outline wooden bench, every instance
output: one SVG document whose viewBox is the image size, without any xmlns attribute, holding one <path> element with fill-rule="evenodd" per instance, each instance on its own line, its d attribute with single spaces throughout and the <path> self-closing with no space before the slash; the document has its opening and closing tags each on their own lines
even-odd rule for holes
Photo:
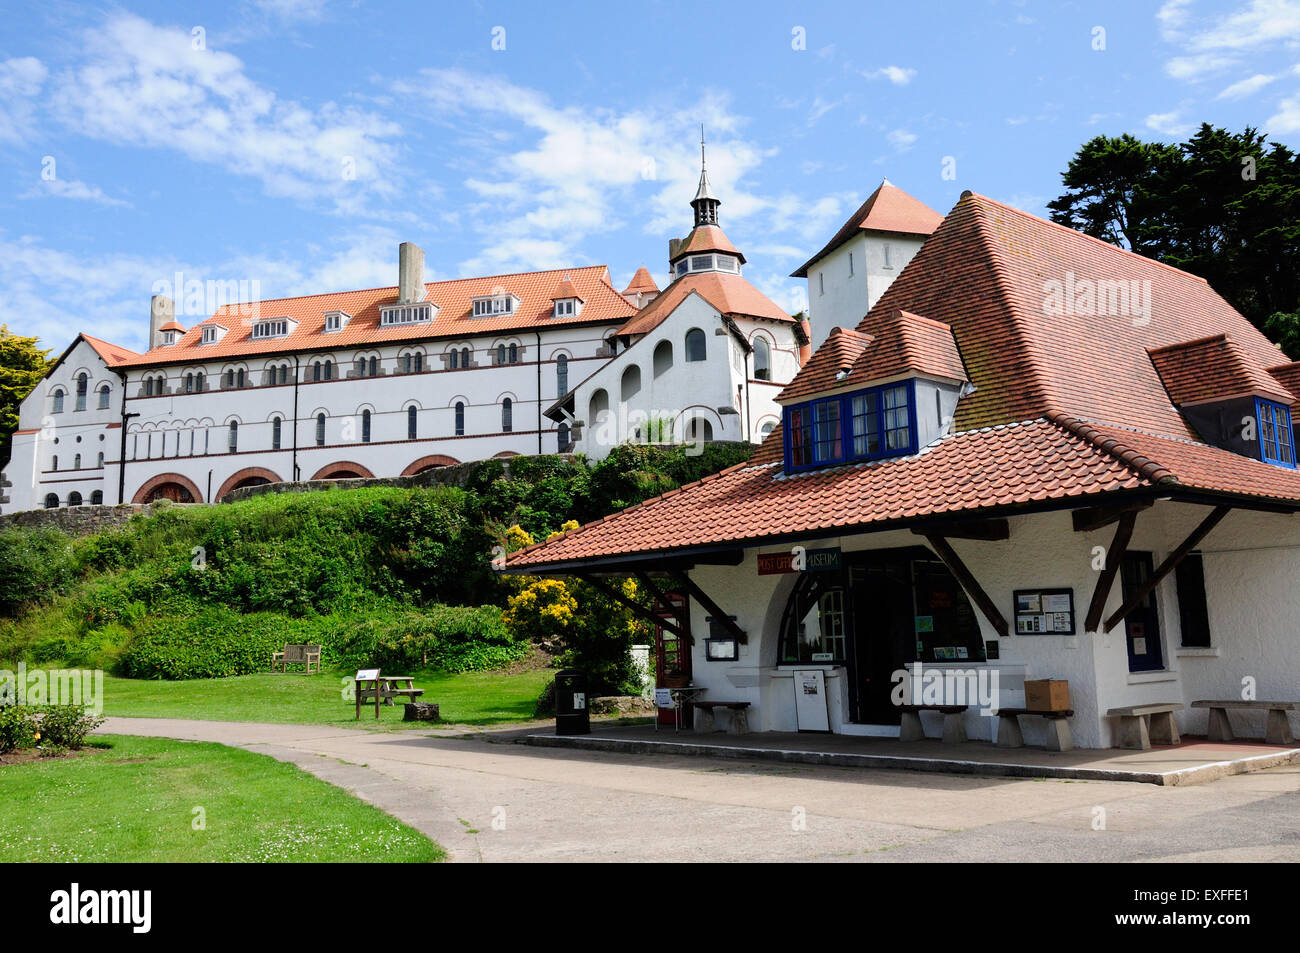
<svg viewBox="0 0 1300 953">
<path fill-rule="evenodd" d="M 995 745 L 1000 747 L 1017 748 L 1024 746 L 1023 735 L 1019 723 L 1019 715 L 1033 715 L 1043 717 L 1046 721 L 1047 730 L 1045 748 L 1051 751 L 1071 751 L 1074 747 L 1068 719 L 1074 716 L 1073 709 L 1043 710 L 1033 710 L 1025 708 L 999 708 L 997 712 L 999 724 Z"/>
<path fill-rule="evenodd" d="M 903 705 L 898 707 L 901 713 L 899 741 L 916 741 L 925 739 L 924 727 L 920 717 L 921 711 L 937 711 L 944 714 L 942 738 L 943 743 L 959 743 L 967 740 L 965 729 L 964 716 L 968 706 L 944 705 Z"/>
<path fill-rule="evenodd" d="M 312 644 L 286 644 L 281 652 L 273 652 L 271 663 L 271 672 L 275 673 L 278 664 L 282 673 L 288 673 L 288 665 L 303 666 L 305 674 L 311 674 L 313 664 L 318 674 L 321 670 L 321 646 Z"/>
<path fill-rule="evenodd" d="M 1209 709 L 1208 741 L 1233 741 L 1234 735 L 1227 714 L 1228 709 L 1267 711 L 1265 743 L 1286 746 L 1294 745 L 1295 738 L 1289 725 L 1287 711 L 1300 710 L 1300 702 L 1255 701 L 1226 699 L 1228 700 L 1198 700 L 1191 703 L 1191 707 Z"/>
<path fill-rule="evenodd" d="M 731 713 L 727 731 L 730 735 L 748 733 L 747 712 L 750 702 L 703 700 L 696 700 L 690 703 L 696 714 L 694 730 L 698 732 L 714 732 L 716 722 L 714 709 L 721 708 L 729 709 Z"/>
<path fill-rule="evenodd" d="M 1152 703 L 1148 704 L 1110 709 L 1106 713 L 1108 717 L 1120 718 L 1119 739 L 1115 747 L 1138 750 L 1149 750 L 1153 744 L 1176 745 L 1181 743 L 1181 738 L 1172 713 L 1184 709 L 1182 703 Z"/>
</svg>

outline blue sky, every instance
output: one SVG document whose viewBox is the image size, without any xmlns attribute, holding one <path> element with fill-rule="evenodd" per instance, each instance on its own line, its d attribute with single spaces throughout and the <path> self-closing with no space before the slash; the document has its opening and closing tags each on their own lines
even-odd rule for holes
<svg viewBox="0 0 1300 953">
<path fill-rule="evenodd" d="M 1205 120 L 1237 131 L 1250 124 L 1296 149 L 1300 143 L 1300 0 L 1055 3 L 1003 0 L 937 3 L 388 3 L 287 0 L 82 6 L 49 0 L 6 15 L 0 34 L 0 320 L 58 350 L 80 329 L 138 349 L 146 338 L 149 292 L 181 270 L 186 279 L 258 282 L 263 298 L 396 284 L 396 244 L 409 239 L 424 247 L 429 278 L 605 263 L 620 288 L 642 263 L 664 284 L 667 239 L 687 232 L 698 165 L 699 123 L 704 122 L 723 227 L 748 258 L 747 276 L 789 311 L 801 306 L 803 284 L 786 276 L 831 235 L 883 176 L 943 213 L 969 188 L 1037 213 L 1060 192 L 1059 176 L 1079 144 L 1100 133 L 1176 141 Z"/>
</svg>

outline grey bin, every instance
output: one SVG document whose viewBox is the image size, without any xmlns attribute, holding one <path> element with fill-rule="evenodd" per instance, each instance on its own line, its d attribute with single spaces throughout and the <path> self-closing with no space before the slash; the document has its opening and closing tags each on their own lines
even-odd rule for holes
<svg viewBox="0 0 1300 953">
<path fill-rule="evenodd" d="M 590 721 L 588 683 L 586 674 L 576 669 L 565 669 L 557 673 L 554 679 L 556 711 L 556 735 L 577 735 L 590 733 Z"/>
</svg>

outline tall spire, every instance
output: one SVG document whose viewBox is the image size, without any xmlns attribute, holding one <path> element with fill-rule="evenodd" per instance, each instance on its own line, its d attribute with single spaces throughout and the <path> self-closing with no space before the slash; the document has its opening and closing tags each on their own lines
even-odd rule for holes
<svg viewBox="0 0 1300 953">
<path fill-rule="evenodd" d="M 699 184 L 696 195 L 691 201 L 694 212 L 694 224 L 697 228 L 702 225 L 718 225 L 718 208 L 720 201 L 712 192 L 707 173 L 705 151 L 705 141 L 703 124 L 701 124 L 701 172 Z"/>
</svg>

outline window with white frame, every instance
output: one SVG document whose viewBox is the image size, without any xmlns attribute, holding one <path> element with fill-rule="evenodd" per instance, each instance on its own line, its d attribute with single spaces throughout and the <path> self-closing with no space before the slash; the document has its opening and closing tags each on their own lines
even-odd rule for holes
<svg viewBox="0 0 1300 953">
<path fill-rule="evenodd" d="M 519 300 L 512 294 L 503 294 L 474 298 L 472 304 L 472 313 L 474 317 L 508 314 L 513 314 L 518 306 Z"/>
<path fill-rule="evenodd" d="M 436 312 L 432 304 L 427 302 L 418 304 L 384 306 L 381 310 L 380 326 L 389 326 L 427 322 L 432 320 Z"/>
<path fill-rule="evenodd" d="M 263 339 L 284 337 L 288 335 L 289 329 L 289 321 L 285 318 L 277 318 L 260 321 L 253 324 L 252 339 Z"/>
</svg>

